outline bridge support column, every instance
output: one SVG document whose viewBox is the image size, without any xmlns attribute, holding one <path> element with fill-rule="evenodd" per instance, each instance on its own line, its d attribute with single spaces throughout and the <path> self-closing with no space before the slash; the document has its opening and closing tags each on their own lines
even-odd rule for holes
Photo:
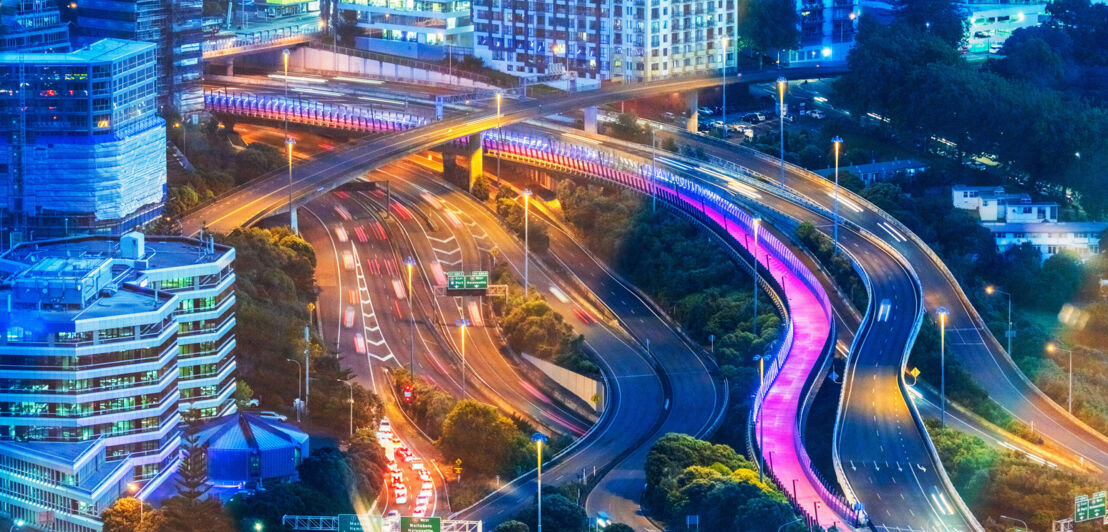
<svg viewBox="0 0 1108 532">
<path fill-rule="evenodd" d="M 226 71 L 225 75 L 230 77 L 234 77 L 234 58 L 227 58 Z"/>
<path fill-rule="evenodd" d="M 596 105 L 584 108 L 584 132 L 596 135 L 598 132 L 598 128 L 597 117 L 598 113 Z"/>
<path fill-rule="evenodd" d="M 483 132 L 479 132 L 469 136 L 469 173 L 468 190 L 471 191 L 476 179 L 484 175 L 483 166 Z"/>
<path fill-rule="evenodd" d="M 699 116 L 698 111 L 698 92 L 694 90 L 686 93 L 685 97 L 686 109 L 689 114 L 689 118 L 687 122 L 687 131 L 694 134 L 698 132 L 698 120 Z"/>
</svg>

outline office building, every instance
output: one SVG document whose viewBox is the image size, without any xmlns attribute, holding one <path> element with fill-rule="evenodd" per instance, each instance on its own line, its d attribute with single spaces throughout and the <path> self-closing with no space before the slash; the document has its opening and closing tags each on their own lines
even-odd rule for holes
<svg viewBox="0 0 1108 532">
<path fill-rule="evenodd" d="M 183 114 L 202 110 L 202 0 L 83 0 L 77 3 L 76 34 L 78 44 L 90 43 L 105 38 L 121 39 L 151 43 L 156 46 L 157 103 L 161 114 L 169 107 Z"/>
<path fill-rule="evenodd" d="M 557 2 L 513 0 L 475 0 L 473 7 L 475 54 L 495 69 L 521 76 L 551 76 L 570 72 L 571 77 L 596 80 L 641 81 L 719 72 L 721 68 L 736 70 L 738 56 L 739 4 L 738 0 L 652 0 L 648 2 L 625 0 L 565 0 Z M 853 42 L 856 14 L 856 0 L 823 0 L 798 3 L 801 18 L 802 48 L 780 58 L 784 62 L 796 63 L 843 60 Z"/>
<path fill-rule="evenodd" d="M 473 26 L 471 21 L 470 0 L 343 0 L 338 5 L 340 12 L 353 12 L 363 35 L 356 37 L 356 46 L 361 49 L 423 60 L 436 61 L 446 58 L 451 53 L 456 59 L 473 53 Z"/>
<path fill-rule="evenodd" d="M 206 241 L 175 237 L 146 238 L 138 232 L 119 237 L 89 236 L 21 244 L 3 255 L 0 322 L 6 333 L 0 337 L 0 444 L 0 512 L 54 531 L 98 531 L 95 521 L 100 512 L 126 491 L 132 479 L 151 491 L 169 477 L 179 461 L 181 411 L 195 407 L 206 419 L 233 413 L 234 366 L 233 249 Z"/>
<path fill-rule="evenodd" d="M 57 2 L 53 0 L 6 0 L 0 4 L 0 52 L 18 51 L 27 52 L 66 52 L 70 50 L 70 44 L 68 26 L 62 22 Z"/>
<path fill-rule="evenodd" d="M 1048 18 L 1045 3 L 1033 4 L 1009 3 L 966 3 L 960 5 L 969 22 L 966 37 L 966 50 L 970 53 L 998 52 L 1009 36 L 1017 29 L 1036 26 Z"/>
<path fill-rule="evenodd" d="M 151 220 L 162 212 L 166 191 L 165 122 L 156 115 L 154 45 L 107 38 L 70 53 L 0 53 L 0 209 L 5 229 L 15 228 L 15 239 L 42 238 L 70 231 L 119 233 Z M 5 239 L 4 248 L 13 242 Z"/>
</svg>

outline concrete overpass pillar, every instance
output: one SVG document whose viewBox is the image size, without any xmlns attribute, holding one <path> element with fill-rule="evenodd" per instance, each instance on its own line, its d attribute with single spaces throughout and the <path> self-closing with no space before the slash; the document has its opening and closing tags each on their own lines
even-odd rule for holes
<svg viewBox="0 0 1108 532">
<path fill-rule="evenodd" d="M 483 176 L 483 132 L 479 132 L 469 136 L 469 173 L 468 190 L 471 190 L 477 178 Z"/>
<path fill-rule="evenodd" d="M 591 106 L 584 109 L 584 132 L 592 134 L 598 134 L 598 126 L 597 119 L 598 111 L 596 106 Z"/>
<path fill-rule="evenodd" d="M 233 77 L 234 75 L 234 58 L 228 58 L 226 65 L 226 76 Z"/>
<path fill-rule="evenodd" d="M 698 91 L 692 90 L 694 91 L 687 92 L 685 96 L 686 109 L 690 115 L 687 124 L 687 130 L 692 133 L 698 133 L 698 120 L 699 116 L 698 111 Z"/>
</svg>

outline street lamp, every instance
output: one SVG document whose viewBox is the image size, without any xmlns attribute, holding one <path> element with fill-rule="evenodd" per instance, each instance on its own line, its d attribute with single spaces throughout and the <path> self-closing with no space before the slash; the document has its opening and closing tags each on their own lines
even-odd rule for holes
<svg viewBox="0 0 1108 532">
<path fill-rule="evenodd" d="M 290 137 L 286 137 L 288 165 L 288 198 L 290 218 L 290 227 L 295 234 L 299 234 L 295 207 L 293 203 L 293 147 L 296 141 Z"/>
<path fill-rule="evenodd" d="M 758 312 L 757 308 L 758 298 L 758 279 L 759 275 L 758 264 L 758 257 L 759 241 L 758 236 L 761 223 L 761 219 L 756 216 L 753 220 L 754 249 L 753 250 L 753 290 L 754 294 L 753 301 L 753 333 L 756 338 L 758 337 Z"/>
<path fill-rule="evenodd" d="M 136 482 L 131 482 L 127 484 L 128 490 L 136 500 L 139 504 L 140 508 L 140 527 L 143 523 L 144 519 L 144 504 L 142 500 L 138 497 L 138 492 L 140 487 Z"/>
<path fill-rule="evenodd" d="M 721 86 L 722 94 L 721 117 L 725 131 L 727 127 L 727 122 L 726 118 L 727 110 L 726 102 L 727 68 L 726 59 L 728 43 L 728 37 L 722 37 L 721 58 Z"/>
<path fill-rule="evenodd" d="M 836 248 L 838 247 L 839 233 L 840 203 L 839 197 L 840 193 L 839 188 L 839 162 L 840 150 L 843 139 L 837 136 L 832 139 L 834 147 L 835 171 L 834 176 L 835 180 L 833 216 L 834 220 L 833 225 L 833 240 Z"/>
<path fill-rule="evenodd" d="M 298 387 L 298 399 L 302 398 L 301 391 L 302 383 L 301 378 L 302 380 L 302 366 L 300 362 L 291 358 L 287 358 L 286 360 L 295 364 L 298 366 L 298 377 L 297 381 Z"/>
<path fill-rule="evenodd" d="M 541 532 L 542 528 L 542 453 L 543 443 L 548 440 L 547 436 L 539 432 L 535 432 L 530 438 L 536 443 L 537 455 L 537 496 L 538 494 L 537 532 Z"/>
<path fill-rule="evenodd" d="M 528 297 L 529 289 L 529 257 L 530 253 L 529 246 L 529 198 L 531 197 L 532 193 L 530 189 L 524 189 L 522 193 L 524 197 L 525 211 L 525 226 L 524 269 L 524 280 L 525 298 Z"/>
<path fill-rule="evenodd" d="M 11 527 L 9 528 L 9 532 L 11 532 L 17 528 L 21 528 L 27 523 L 22 519 L 15 519 Z"/>
<path fill-rule="evenodd" d="M 940 350 L 941 354 L 941 424 L 945 428 L 945 411 L 946 407 L 945 396 L 945 328 L 948 312 L 945 307 L 939 307 L 938 314 L 940 320 L 941 338 L 941 346 Z"/>
<path fill-rule="evenodd" d="M 460 331 L 460 350 L 462 362 L 461 373 L 461 380 L 462 396 L 466 396 L 466 364 L 465 347 L 466 329 L 469 324 L 468 320 L 464 318 L 460 318 L 456 323 Z"/>
<path fill-rule="evenodd" d="M 784 116 L 786 112 L 786 107 L 784 98 L 787 85 L 787 80 L 783 77 L 778 77 L 777 82 L 779 101 L 779 121 L 780 129 L 779 133 L 780 139 L 780 159 L 779 180 L 782 186 L 785 184 L 785 171 L 784 148 Z"/>
<path fill-rule="evenodd" d="M 288 135 L 288 115 L 289 109 L 288 86 L 288 67 L 290 55 L 290 50 L 284 49 L 282 52 L 282 57 L 284 69 L 284 102 L 285 106 L 284 119 L 284 127 L 286 138 Z"/>
<path fill-rule="evenodd" d="M 1012 339 L 1015 335 L 1012 318 L 1012 297 L 1010 293 L 996 289 L 993 285 L 988 285 L 985 289 L 986 293 L 990 295 L 996 293 L 1007 296 L 1008 306 L 1008 326 L 1006 331 L 1007 345 L 1007 351 L 1010 357 L 1012 354 Z"/>
<path fill-rule="evenodd" d="M 256 532 L 262 532 L 264 528 L 263 522 L 259 521 L 255 521 L 253 525 L 253 530 Z"/>
<path fill-rule="evenodd" d="M 187 117 L 185 117 L 185 122 L 174 122 L 173 127 L 181 130 L 182 134 L 182 152 L 187 160 L 188 155 L 187 152 Z"/>
<path fill-rule="evenodd" d="M 650 123 L 652 145 L 651 156 L 652 156 L 651 177 L 649 185 L 652 202 L 652 213 L 656 212 L 656 181 L 657 177 L 656 154 L 656 128 L 653 122 Z"/>
<path fill-rule="evenodd" d="M 352 436 L 353 434 L 353 407 L 354 403 L 353 392 L 353 383 L 341 379 L 337 379 L 338 381 L 343 383 L 347 385 L 349 389 L 349 397 L 348 401 L 349 405 L 349 435 Z M 256 523 L 255 528 L 257 530 L 261 530 L 256 527 L 260 526 L 260 523 Z"/>
<path fill-rule="evenodd" d="M 758 410 L 756 423 L 758 424 L 759 435 L 758 439 L 759 447 L 759 454 L 758 458 L 759 464 L 759 480 L 763 482 L 763 472 L 765 467 L 764 452 L 763 446 L 764 444 L 764 422 L 761 409 Z M 759 384 L 759 394 L 762 390 L 764 385 L 764 371 L 765 361 L 769 356 L 768 354 L 754 356 L 754 360 L 759 362 L 759 373 L 760 377 Z"/>
<path fill-rule="evenodd" d="M 409 308 L 411 317 L 410 330 L 410 340 L 411 344 L 409 368 L 410 375 L 414 379 L 415 375 L 414 366 L 414 357 L 415 343 L 414 339 L 415 331 L 414 296 L 412 289 L 413 268 L 416 264 L 414 257 L 408 256 L 405 261 L 405 266 L 407 267 L 408 279 L 408 292 Z"/>
<path fill-rule="evenodd" d="M 1011 520 L 1017 522 L 1021 524 L 1024 530 L 1030 530 L 1027 524 L 1024 520 L 1009 516 L 1005 515 L 1000 515 L 1001 519 L 1006 519 Z"/>
<path fill-rule="evenodd" d="M 497 174 L 496 179 L 498 189 L 500 185 L 501 164 L 503 145 L 503 140 L 501 124 L 501 107 L 503 94 L 497 91 L 496 96 L 497 130 L 498 139 L 497 142 L 497 150 L 498 154 L 497 161 Z"/>
<path fill-rule="evenodd" d="M 1047 343 L 1047 351 L 1051 353 L 1058 351 L 1067 353 L 1068 357 L 1069 374 L 1068 379 L 1068 412 L 1072 414 L 1073 390 L 1073 353 L 1072 349 L 1068 349 L 1057 345 L 1054 343 Z"/>
</svg>

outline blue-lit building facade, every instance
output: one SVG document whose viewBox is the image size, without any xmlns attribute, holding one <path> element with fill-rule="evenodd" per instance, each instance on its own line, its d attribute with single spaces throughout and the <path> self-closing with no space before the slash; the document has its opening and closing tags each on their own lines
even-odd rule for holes
<svg viewBox="0 0 1108 532">
<path fill-rule="evenodd" d="M 74 230 L 118 234 L 158 217 L 163 210 L 166 188 L 165 121 L 157 115 L 156 90 L 156 46 L 146 43 L 106 38 L 69 53 L 0 53 L 0 207 L 5 229 L 15 228 L 15 238 L 3 242 L 5 249 L 13 242 L 62 235 Z"/>
<path fill-rule="evenodd" d="M 21 244 L 1 257 L 0 324 L 4 331 L 0 344 L 0 513 L 49 530 L 81 532 L 99 530 L 98 515 L 116 499 L 129 493 L 128 484 L 142 485 L 142 493 L 155 489 L 170 477 L 179 460 L 181 411 L 197 408 L 206 419 L 234 412 L 234 336 L 233 249 L 206 241 L 175 237 L 146 238 L 138 232 L 119 237 L 91 236 Z"/>
</svg>

